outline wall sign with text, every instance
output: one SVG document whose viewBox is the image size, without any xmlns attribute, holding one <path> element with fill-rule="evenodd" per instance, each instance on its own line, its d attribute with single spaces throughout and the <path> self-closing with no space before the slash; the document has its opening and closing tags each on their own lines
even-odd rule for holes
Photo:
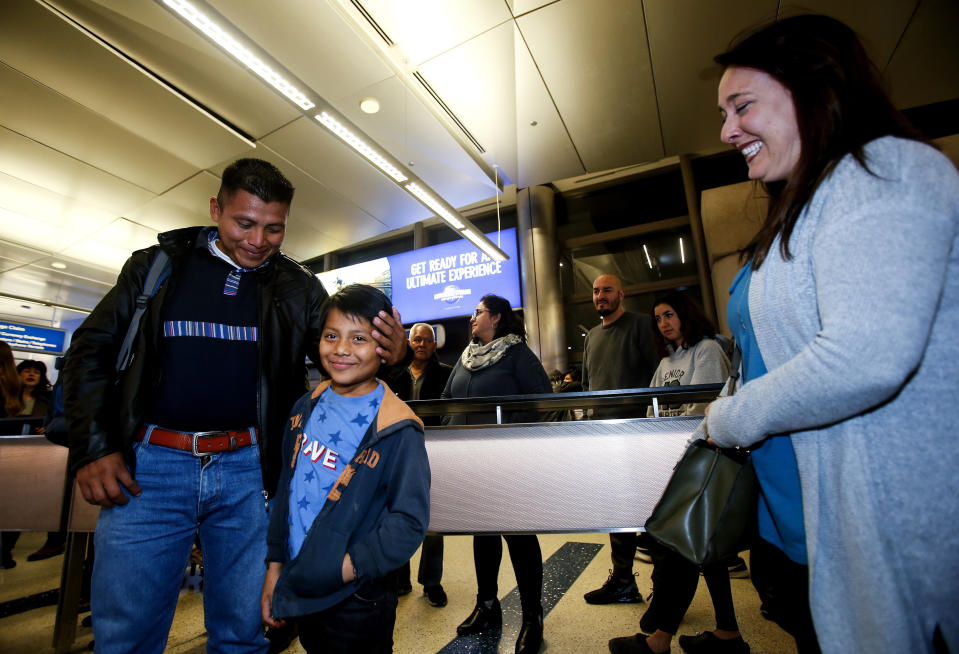
<svg viewBox="0 0 959 654">
<path fill-rule="evenodd" d="M 12 349 L 40 352 L 58 355 L 64 353 L 67 331 L 62 329 L 23 324 L 4 321 L 0 321 L 0 340 L 7 342 Z"/>
<path fill-rule="evenodd" d="M 373 285 L 387 294 L 401 313 L 404 324 L 470 315 L 482 296 L 491 293 L 505 297 L 515 309 L 521 306 L 520 276 L 515 227 L 500 231 L 501 248 L 510 258 L 505 262 L 495 262 L 467 241 L 458 240 L 317 274 L 326 291 L 331 294 L 343 286 L 353 283 L 363 283 Z M 486 235 L 494 242 L 498 239 L 494 232 Z"/>
</svg>

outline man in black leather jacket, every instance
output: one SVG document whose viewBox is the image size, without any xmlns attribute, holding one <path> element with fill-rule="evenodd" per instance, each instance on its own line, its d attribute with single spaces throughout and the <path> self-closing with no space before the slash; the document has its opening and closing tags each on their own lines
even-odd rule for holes
<svg viewBox="0 0 959 654">
<path fill-rule="evenodd" d="M 72 462 L 84 499 L 101 507 L 95 540 L 97 554 L 91 591 L 97 649 L 102 652 L 163 651 L 183 572 L 197 530 L 203 547 L 205 572 L 204 611 L 210 651 L 265 651 L 267 646 L 260 623 L 259 595 L 265 570 L 267 503 L 279 478 L 281 439 L 290 407 L 307 389 L 306 356 L 315 359 L 320 335 L 317 312 L 327 295 L 312 273 L 280 252 L 294 187 L 273 165 L 259 159 L 241 159 L 225 169 L 218 197 L 210 199 L 210 214 L 217 227 L 193 227 L 159 234 L 159 245 L 135 252 L 122 269 L 117 282 L 74 334 L 62 374 Z M 135 341 L 131 366 L 118 375 L 115 361 L 154 257 L 160 247 L 170 256 L 169 275 L 149 301 Z M 374 321 L 380 333 L 378 353 L 392 364 L 407 352 L 398 314 Z"/>
</svg>

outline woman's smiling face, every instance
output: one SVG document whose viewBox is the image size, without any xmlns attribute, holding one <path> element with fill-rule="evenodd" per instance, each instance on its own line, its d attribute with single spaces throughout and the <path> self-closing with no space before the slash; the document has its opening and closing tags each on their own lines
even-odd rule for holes
<svg viewBox="0 0 959 654">
<path fill-rule="evenodd" d="M 745 157 L 751 179 L 767 182 L 786 181 L 793 174 L 800 158 L 801 142 L 794 104 L 789 90 L 771 75 L 753 68 L 730 66 L 723 75 L 718 88 L 719 108 L 722 119 L 721 139 L 739 150 Z"/>
</svg>

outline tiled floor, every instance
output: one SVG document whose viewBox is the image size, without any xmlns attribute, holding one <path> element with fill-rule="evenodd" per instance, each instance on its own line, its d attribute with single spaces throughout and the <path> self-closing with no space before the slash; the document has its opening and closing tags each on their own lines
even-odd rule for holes
<svg viewBox="0 0 959 654">
<path fill-rule="evenodd" d="M 632 634 L 639 630 L 638 622 L 647 604 L 592 606 L 583 602 L 582 594 L 600 586 L 607 576 L 610 565 L 607 534 L 564 534 L 539 536 L 545 563 L 544 604 L 552 607 L 545 617 L 545 652 L 580 654 L 608 652 L 607 641 L 614 637 Z M 505 551 L 499 579 L 500 596 L 504 601 L 504 628 L 498 645 L 473 639 L 456 639 L 455 628 L 473 608 L 476 590 L 470 536 L 455 536 L 446 538 L 443 584 L 449 596 L 449 605 L 443 608 L 430 607 L 417 584 L 411 594 L 400 598 L 394 638 L 396 653 L 512 652 L 519 625 L 519 611 L 509 611 L 510 597 L 516 583 Z M 57 588 L 63 556 L 39 562 L 26 562 L 26 556 L 42 544 L 45 534 L 23 534 L 14 554 L 19 566 L 10 570 L 0 570 L 0 604 Z M 51 645 L 56 606 L 50 605 L 0 618 L 0 652 L 7 654 L 45 654 L 54 650 Z M 795 654 L 793 639 L 759 615 L 759 601 L 748 579 L 732 579 L 732 587 L 741 629 L 754 654 Z M 190 586 L 182 591 L 166 651 L 178 654 L 198 654 L 205 651 L 205 637 L 202 618 L 202 594 Z M 692 633 L 714 627 L 711 603 L 703 582 L 679 632 Z M 649 593 L 651 566 L 636 562 L 637 582 L 643 594 Z M 84 652 L 93 637 L 90 629 L 80 627 L 71 652 Z M 303 652 L 296 642 L 286 652 Z M 415 572 L 418 553 L 411 564 Z M 671 651 L 680 652 L 676 642 Z"/>
</svg>

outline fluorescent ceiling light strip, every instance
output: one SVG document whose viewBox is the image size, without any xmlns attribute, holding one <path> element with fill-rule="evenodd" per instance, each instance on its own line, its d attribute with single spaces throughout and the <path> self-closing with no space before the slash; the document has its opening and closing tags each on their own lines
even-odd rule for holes
<svg viewBox="0 0 959 654">
<path fill-rule="evenodd" d="M 478 234 L 467 228 L 460 232 L 463 236 L 479 248 L 492 259 L 495 261 L 504 261 L 505 259 L 504 255 Z"/>
<path fill-rule="evenodd" d="M 681 236 L 679 239 L 679 243 L 681 258 L 681 263 L 685 265 L 685 255 L 684 248 L 683 239 Z"/>
<path fill-rule="evenodd" d="M 406 175 L 370 146 L 334 118 L 327 113 L 324 112 L 313 117 L 357 152 L 397 182 L 404 182 L 409 179 Z"/>
<path fill-rule="evenodd" d="M 304 110 L 312 109 L 315 105 L 307 96 L 273 69 L 266 63 L 190 3 L 185 0 L 163 0 L 164 4 L 171 8 L 211 39 L 220 47 L 237 59 L 269 84 Z"/>
<path fill-rule="evenodd" d="M 652 269 L 653 267 L 651 261 L 651 259 L 646 246 L 647 245 L 643 244 L 643 248 L 649 268 Z"/>
<path fill-rule="evenodd" d="M 461 231 L 466 226 L 453 214 L 435 199 L 432 195 L 415 183 L 411 183 L 403 187 L 416 197 L 424 204 L 435 212 L 440 217 L 456 229 Z"/>
</svg>

